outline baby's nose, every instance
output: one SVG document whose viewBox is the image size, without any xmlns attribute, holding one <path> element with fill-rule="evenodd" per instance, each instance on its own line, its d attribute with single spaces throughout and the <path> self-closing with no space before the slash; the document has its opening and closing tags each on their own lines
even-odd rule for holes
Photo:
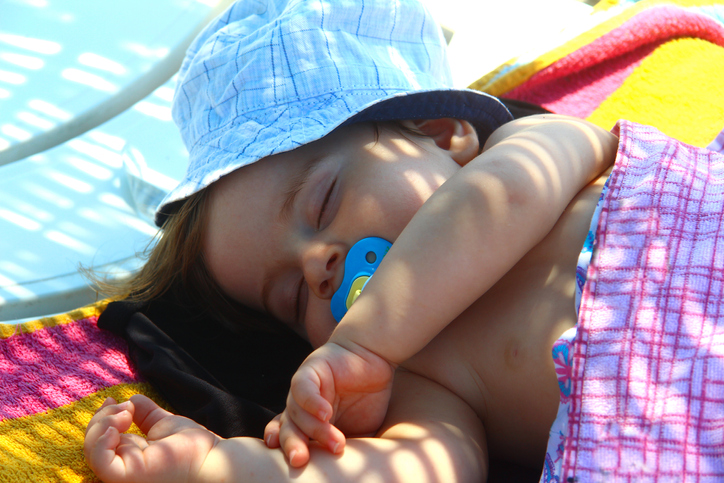
<svg viewBox="0 0 724 483">
<path fill-rule="evenodd" d="M 325 299 L 330 299 L 334 293 L 343 275 L 341 272 L 344 261 L 344 250 L 341 245 L 335 244 L 315 243 L 306 250 L 303 260 L 303 270 L 305 279 L 311 290 L 318 298 Z"/>
</svg>

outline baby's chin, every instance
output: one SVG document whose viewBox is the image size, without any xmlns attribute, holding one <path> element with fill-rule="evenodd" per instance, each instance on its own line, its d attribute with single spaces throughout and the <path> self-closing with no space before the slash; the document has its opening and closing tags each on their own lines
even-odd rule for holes
<svg viewBox="0 0 724 483">
<path fill-rule="evenodd" d="M 337 324 L 332 314 L 329 301 L 325 304 L 320 304 L 322 306 L 326 305 L 326 311 L 322 309 L 318 311 L 309 309 L 305 318 L 304 329 L 306 337 L 304 337 L 315 349 L 327 342 L 335 328 Z"/>
</svg>

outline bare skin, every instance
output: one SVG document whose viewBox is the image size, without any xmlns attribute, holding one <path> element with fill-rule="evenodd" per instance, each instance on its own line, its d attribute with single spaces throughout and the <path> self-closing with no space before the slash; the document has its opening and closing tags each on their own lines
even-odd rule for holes
<svg viewBox="0 0 724 483">
<path fill-rule="evenodd" d="M 606 178 L 606 174 L 580 192 L 571 203 L 551 232 L 491 289 L 446 328 L 420 352 L 402 365 L 406 369 L 428 378 L 457 394 L 473 408 L 484 426 L 491 458 L 500 458 L 534 468 L 541 468 L 549 431 L 557 410 L 560 395 L 550 349 L 562 332 L 575 325 L 574 293 L 577 259 L 586 236 L 593 211 Z"/>
<path fill-rule="evenodd" d="M 555 415 L 555 405 L 539 402 L 543 395 L 525 394 L 535 404 L 526 406 L 508 395 L 517 388 L 538 389 L 541 383 L 540 367 L 552 366 L 549 350 L 533 350 L 541 340 L 548 349 L 562 329 L 553 338 L 541 324 L 562 323 L 564 313 L 572 313 L 571 305 L 553 305 L 558 312 L 542 318 L 530 309 L 511 321 L 507 315 L 498 319 L 487 316 L 501 295 L 495 290 L 492 301 L 486 293 L 550 232 L 576 194 L 612 161 L 616 142 L 613 136 L 582 121 L 564 117 L 552 116 L 520 120 L 504 125 L 489 138 L 483 154 L 465 163 L 419 210 L 396 241 L 367 288 L 336 327 L 305 320 L 305 327 L 326 328 L 329 340 L 307 358 L 293 378 L 287 404 L 279 425 L 271 424 L 266 435 L 269 446 L 280 445 L 295 467 L 307 463 L 306 442 L 311 438 L 337 453 L 344 447 L 344 435 L 363 435 L 376 428 L 377 418 L 385 412 L 393 371 L 400 364 L 450 389 L 493 425 L 502 420 L 516 425 L 545 420 L 546 406 Z M 533 293 L 521 300 L 518 293 L 506 297 L 512 308 L 550 304 L 552 299 Z M 530 273 L 518 272 L 535 290 L 548 289 L 550 280 L 538 277 L 541 267 Z M 514 440 L 526 446 L 534 439 L 523 433 L 501 438 L 494 451 Z M 512 409 L 516 417 L 509 421 L 497 414 L 485 416 L 501 400 L 503 412 Z M 584 239 L 574 237 L 571 253 L 576 253 Z M 506 358 L 495 357 L 502 346 L 507 349 Z M 546 276 L 562 267 L 545 266 Z M 532 383 L 520 374 L 536 378 Z M 575 255 L 570 261 L 575 268 Z"/>
<path fill-rule="evenodd" d="M 551 353 L 552 344 L 566 330 L 575 325 L 574 295 L 577 259 L 589 228 L 591 218 L 609 171 L 581 190 L 572 201 L 549 234 L 529 252 L 496 284 L 433 339 L 425 348 L 401 365 L 395 376 L 396 383 L 400 377 L 421 376 L 433 383 L 431 387 L 443 392 L 450 391 L 471 407 L 481 423 L 489 458 L 507 461 L 536 470 L 541 469 L 550 428 L 557 411 L 560 394 Z M 394 395 L 401 398 L 403 407 L 409 395 L 398 393 Z M 393 396 L 391 408 L 398 403 Z M 395 421 L 388 412 L 387 421 Z M 378 435 L 384 434 L 386 423 Z"/>
<path fill-rule="evenodd" d="M 309 447 L 308 462 L 301 469 L 288 466 L 294 455 L 265 447 L 262 441 L 251 438 L 222 439 L 184 418 L 171 415 L 140 396 L 125 406 L 105 404 L 89 424 L 86 439 L 86 456 L 93 469 L 105 481 L 171 481 L 358 481 L 372 469 L 381 481 L 485 481 L 489 456 L 540 470 L 551 423 L 555 416 L 559 395 L 550 349 L 557 336 L 576 323 L 573 302 L 576 261 L 606 176 L 602 176 L 579 192 L 554 224 L 552 230 L 538 242 L 494 285 L 399 365 L 382 425 L 374 434 L 347 439 L 345 449 L 335 454 L 314 441 Z M 304 306 L 308 313 L 329 313 L 328 289 L 310 268 L 304 277 L 312 287 Z M 399 231 L 395 218 L 375 216 L 380 233 L 358 232 L 358 224 L 332 226 L 349 237 L 349 245 L 365 234 L 395 239 Z M 304 333 L 316 347 L 324 343 L 336 327 L 330 313 L 328 318 L 312 317 L 305 319 Z M 228 270 L 230 290 L 254 280 L 254 266 L 231 266 L 229 256 L 220 256 L 219 272 Z M 222 254 L 232 255 L 250 247 L 234 245 L 240 237 L 224 237 L 225 245 L 214 247 Z M 284 415 L 269 424 L 270 446 L 279 445 L 280 424 L 285 425 Z M 133 419 L 149 437 L 148 441 L 122 434 Z M 285 293 L 288 260 L 280 259 L 272 267 L 280 272 L 281 294 Z M 421 179 L 443 183 L 446 174 L 431 168 Z M 315 242 L 304 245 L 303 259 L 325 245 Z M 228 213 L 220 213 L 221 227 L 236 226 Z M 260 172 L 261 176 L 247 187 L 250 191 L 269 177 Z M 359 200 L 336 209 L 365 206 Z M 240 206 L 232 197 L 219 206 Z M 229 194 L 240 196 L 249 190 L 231 190 Z M 268 243 L 259 245 L 259 249 L 268 250 Z M 248 293 L 242 290 L 237 297 L 241 299 Z M 245 279 L 232 278 L 242 272 Z M 262 224 L 252 230 L 256 236 Z M 355 184 L 348 193 L 353 198 Z"/>
</svg>

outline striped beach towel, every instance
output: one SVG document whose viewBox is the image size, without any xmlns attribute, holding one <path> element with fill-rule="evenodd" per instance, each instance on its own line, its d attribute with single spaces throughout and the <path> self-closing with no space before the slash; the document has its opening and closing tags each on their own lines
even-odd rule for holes
<svg viewBox="0 0 724 483">
<path fill-rule="evenodd" d="M 96 326 L 98 316 L 106 306 L 105 301 L 63 315 L 15 325 L 0 325 L 0 479 L 3 483 L 82 482 L 98 481 L 85 462 L 82 448 L 85 428 L 95 411 L 107 396 L 122 402 L 134 394 L 145 394 L 163 406 L 169 408 L 148 383 L 144 382 L 129 361 L 126 343 L 119 337 Z M 131 430 L 141 434 L 135 425 Z"/>
<path fill-rule="evenodd" d="M 474 83 L 471 87 L 499 96 L 531 102 L 543 106 L 553 112 L 584 118 L 606 129 L 611 129 L 620 118 L 655 127 L 669 136 L 699 147 L 707 146 L 724 127 L 724 2 L 720 0 L 644 0 L 637 2 L 601 1 L 591 18 L 603 18 L 596 26 L 530 61 L 525 56 L 511 61 Z"/>
</svg>

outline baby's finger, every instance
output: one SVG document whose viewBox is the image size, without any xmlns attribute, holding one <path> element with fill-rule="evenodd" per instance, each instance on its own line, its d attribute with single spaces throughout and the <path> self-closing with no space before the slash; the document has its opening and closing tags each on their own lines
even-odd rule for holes
<svg viewBox="0 0 724 483">
<path fill-rule="evenodd" d="M 172 414 L 159 406 L 151 399 L 141 394 L 137 394 L 130 397 L 135 407 L 134 418 L 133 420 L 139 428 L 144 434 L 148 434 L 152 427 L 165 417 L 172 416 Z"/>
<path fill-rule="evenodd" d="M 289 419 L 284 412 L 280 420 L 280 429 L 278 437 L 280 446 L 287 457 L 291 466 L 298 467 L 305 465 L 309 459 L 309 448 L 308 450 L 309 438 L 293 423 Z"/>
<path fill-rule="evenodd" d="M 112 426 L 120 433 L 124 432 L 130 427 L 133 417 L 133 412 L 134 408 L 131 402 L 127 401 L 120 404 L 109 403 L 102 406 L 91 419 L 86 429 L 86 436 L 85 434 L 86 443 L 90 442 L 93 443 L 101 437 L 107 431 L 108 427 Z"/>
<path fill-rule="evenodd" d="M 304 434 L 305 436 L 314 440 L 335 454 L 341 452 L 345 443 L 345 438 L 342 432 L 338 428 L 327 422 L 323 422 L 296 406 L 288 405 L 285 413 L 288 421 L 294 424 L 297 430 Z"/>
<path fill-rule="evenodd" d="M 127 409 L 116 414 L 108 415 L 99 420 L 87 434 L 84 444 L 84 454 L 91 469 L 104 481 L 123 481 L 126 477 L 128 471 L 133 469 L 132 461 L 140 458 L 130 458 L 129 446 L 128 442 L 132 442 L 136 452 L 140 453 L 139 447 L 133 440 L 136 435 L 121 434 L 130 427 L 132 415 Z M 97 433 L 105 427 L 103 434 Z"/>
<path fill-rule="evenodd" d="M 102 404 L 96 412 L 96 413 L 102 409 L 106 407 L 111 405 L 118 404 L 114 398 L 112 397 L 107 397 L 103 402 Z"/>
<path fill-rule="evenodd" d="M 126 471 L 131 474 L 142 474 L 146 465 L 143 454 L 143 450 L 149 446 L 147 439 L 135 434 L 121 434 L 119 443 L 116 448 L 116 453 L 123 462 Z"/>
<path fill-rule="evenodd" d="M 92 470 L 104 481 L 125 481 L 129 475 L 140 474 L 144 467 L 142 449 L 148 446 L 144 439 L 137 435 L 121 434 L 111 425 L 106 432 L 100 437 L 95 445 L 86 454 L 86 458 Z"/>
<path fill-rule="evenodd" d="M 330 402 L 322 396 L 320 388 L 322 383 L 313 371 L 298 371 L 292 379 L 291 383 L 289 396 L 287 402 L 287 408 L 291 404 L 297 405 L 303 410 L 312 415 L 321 421 L 326 422 L 331 419 L 333 412 L 333 408 Z"/>
<path fill-rule="evenodd" d="M 101 406 L 97 409 L 86 428 L 86 435 L 88 432 L 89 428 L 93 426 L 94 423 L 106 416 L 115 413 L 120 412 L 124 408 L 118 408 L 118 404 L 116 402 L 112 397 L 107 397 L 103 402 Z"/>
<path fill-rule="evenodd" d="M 264 435 L 264 440 L 268 448 L 278 448 L 280 445 L 279 441 L 280 423 L 282 414 L 278 414 L 269 422 L 265 428 Z"/>
<path fill-rule="evenodd" d="M 96 438 L 90 440 L 87 436 L 84 447 L 86 460 L 91 468 L 99 477 L 103 478 L 110 474 L 115 474 L 116 454 L 116 448 L 120 441 L 120 434 L 117 429 L 112 426 L 108 426 L 105 431 Z"/>
</svg>

